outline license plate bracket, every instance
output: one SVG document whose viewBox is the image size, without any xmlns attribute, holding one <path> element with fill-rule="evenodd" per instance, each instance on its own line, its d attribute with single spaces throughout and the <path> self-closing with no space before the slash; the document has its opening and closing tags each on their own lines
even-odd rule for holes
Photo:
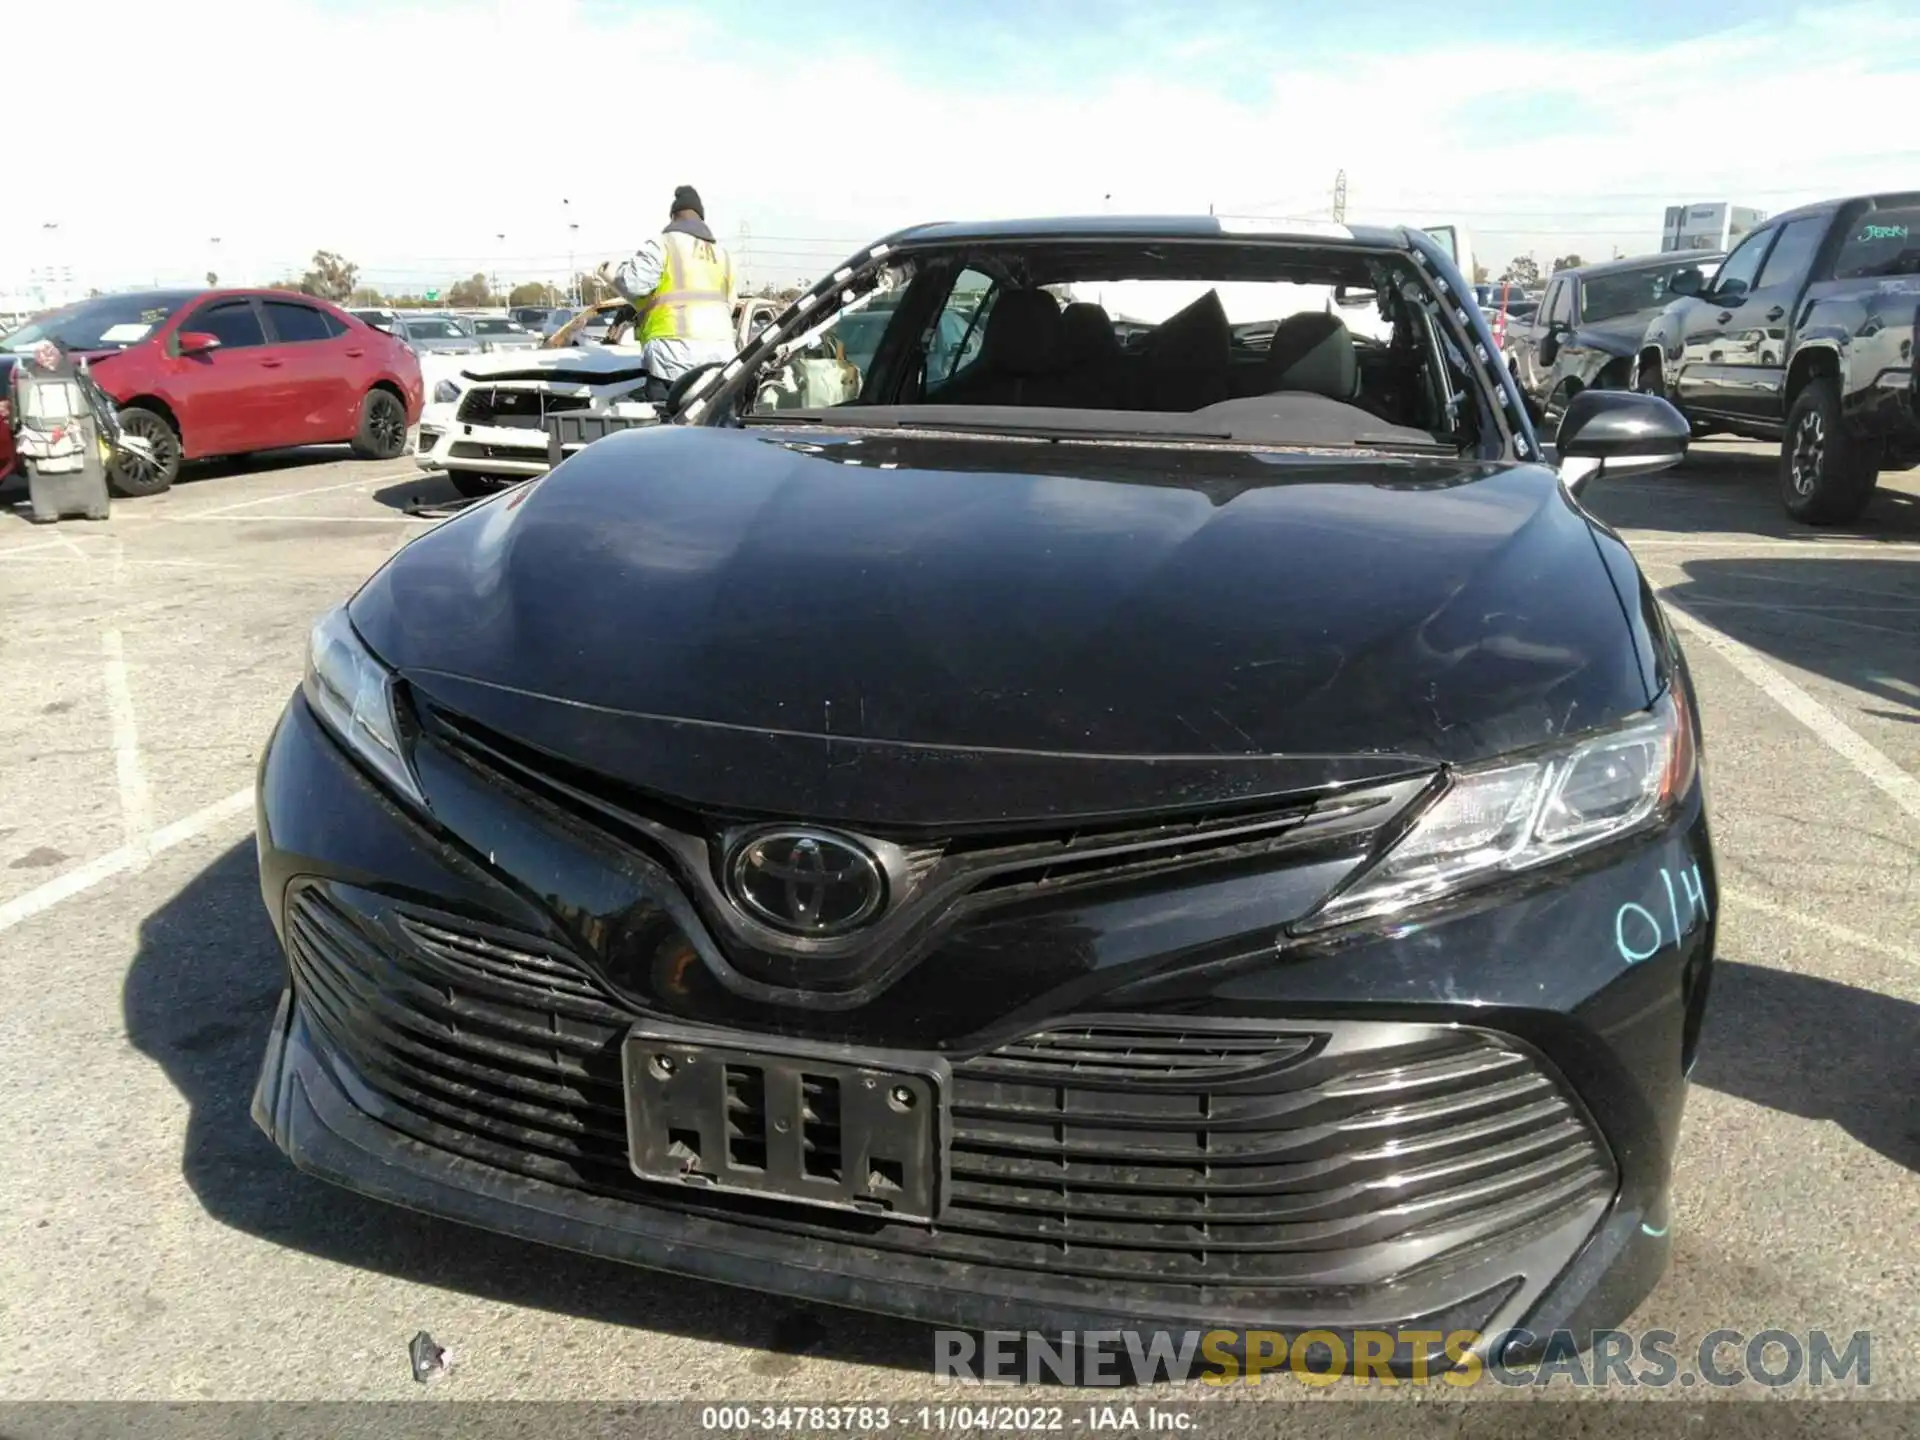
<svg viewBox="0 0 1920 1440">
<path fill-rule="evenodd" d="M 922 1053 L 782 1040 L 764 1045 L 722 1030 L 641 1022 L 631 1029 L 622 1047 L 631 1168 L 643 1180 L 779 1199 L 923 1223 L 934 1220 L 946 1190 L 948 1065 L 940 1057 Z"/>
</svg>

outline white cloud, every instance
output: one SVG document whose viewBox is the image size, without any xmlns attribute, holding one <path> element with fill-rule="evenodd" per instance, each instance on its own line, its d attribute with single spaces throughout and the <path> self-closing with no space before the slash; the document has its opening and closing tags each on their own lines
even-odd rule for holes
<svg viewBox="0 0 1920 1440">
<path fill-rule="evenodd" d="M 60 74 L 83 88 L 64 115 L 84 153 L 107 158 L 101 174 L 0 208 L 0 291 L 30 266 L 59 258 L 84 285 L 196 280 L 210 266 L 230 280 L 273 280 L 321 246 L 345 252 L 373 273 L 449 280 L 462 273 L 564 268 L 572 211 L 582 260 L 616 253 L 659 225 L 674 184 L 696 183 L 723 233 L 750 224 L 758 269 L 797 275 L 866 237 L 920 219 L 1112 210 L 1325 210 L 1336 169 L 1349 174 L 1351 219 L 1424 220 L 1465 213 L 1485 260 L 1530 247 L 1542 255 L 1651 247 L 1665 203 L 1723 198 L 1768 208 L 1860 189 L 1920 186 L 1920 152 L 1904 148 L 1920 66 L 1920 16 L 1877 6 L 1822 10 L 1697 41 L 1608 48 L 1542 39 L 1413 53 L 1273 58 L 1270 83 L 1249 98 L 1229 98 L 1206 67 L 1233 39 L 1198 25 L 1171 66 L 1143 53 L 1132 72 L 1080 77 L 1071 90 L 984 93 L 959 74 L 943 86 L 904 73 L 843 28 L 808 53 L 778 56 L 682 7 L 651 7 L 607 23 L 566 0 L 412 3 L 343 12 L 310 0 L 195 0 L 170 6 L 102 0 L 89 8 L 83 63 Z"/>
</svg>

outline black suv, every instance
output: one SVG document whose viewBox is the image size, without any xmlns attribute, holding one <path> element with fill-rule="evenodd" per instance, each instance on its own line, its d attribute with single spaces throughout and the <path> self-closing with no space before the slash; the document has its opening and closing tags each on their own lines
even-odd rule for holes
<svg viewBox="0 0 1920 1440">
<path fill-rule="evenodd" d="M 1881 470 L 1920 463 L 1920 406 L 1916 406 L 1915 325 L 1920 306 L 1920 191 L 1825 202 L 1781 214 L 1740 241 L 1707 285 L 1698 275 L 1676 275 L 1670 289 L 1680 297 L 1655 319 L 1645 337 L 1636 374 L 1637 388 L 1665 395 L 1686 413 L 1698 433 L 1722 432 L 1783 442 L 1779 483 L 1787 510 L 1812 525 L 1850 522 L 1863 511 Z"/>
</svg>

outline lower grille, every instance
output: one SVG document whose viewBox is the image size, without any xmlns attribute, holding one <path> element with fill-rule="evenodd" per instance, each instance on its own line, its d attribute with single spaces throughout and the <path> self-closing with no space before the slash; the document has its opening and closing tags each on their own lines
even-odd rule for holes
<svg viewBox="0 0 1920 1440">
<path fill-rule="evenodd" d="M 465 423 L 541 430 L 545 415 L 573 412 L 588 409 L 589 397 L 557 395 L 542 389 L 521 389 L 490 387 L 474 387 L 463 397 L 456 418 Z"/>
<path fill-rule="evenodd" d="M 934 1226 L 641 1182 L 629 1169 L 619 1045 L 634 1015 L 561 948 L 530 936 L 390 904 L 362 892 L 305 886 L 290 898 L 286 937 L 297 991 L 355 1101 L 426 1144 L 558 1185 L 877 1251 L 1070 1279 L 1116 1292 L 1253 1315 L 1310 1290 L 1315 1301 L 1438 1272 L 1590 1213 L 1614 1188 L 1612 1161 L 1581 1113 L 1527 1054 L 1483 1033 L 1423 1025 L 1304 1025 L 1091 1015 L 952 1062 L 949 1192 Z"/>
<path fill-rule="evenodd" d="M 449 458 L 492 460 L 507 460 L 523 462 L 539 462 L 547 459 L 544 446 L 537 446 L 532 442 L 524 446 L 490 444 L 468 441 L 456 441 L 449 449 Z"/>
</svg>

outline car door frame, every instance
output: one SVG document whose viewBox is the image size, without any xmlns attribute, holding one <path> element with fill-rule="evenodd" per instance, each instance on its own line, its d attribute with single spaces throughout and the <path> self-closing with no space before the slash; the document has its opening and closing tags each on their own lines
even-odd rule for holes
<svg viewBox="0 0 1920 1440">
<path fill-rule="evenodd" d="M 1564 272 L 1550 277 L 1538 307 L 1526 326 L 1515 353 L 1522 386 L 1537 405 L 1544 407 L 1552 393 L 1552 378 L 1556 370 L 1557 350 L 1552 360 L 1542 359 L 1541 348 L 1552 333 L 1552 315 L 1559 296 L 1576 282 Z"/>
<path fill-rule="evenodd" d="M 1724 412 L 1756 426 L 1783 427 L 1785 419 L 1785 382 L 1791 359 L 1791 343 L 1802 301 L 1822 263 L 1839 206 L 1835 205 L 1775 220 L 1775 237 L 1763 258 L 1752 289 L 1715 319 L 1740 341 L 1728 347 L 1723 394 Z M 1788 228 L 1805 223 L 1816 223 L 1822 228 L 1804 271 L 1786 281 L 1765 285 L 1761 283 Z"/>
<path fill-rule="evenodd" d="M 163 341 L 163 358 L 169 381 L 166 398 L 179 425 L 183 458 L 194 460 L 246 452 L 245 438 L 258 402 L 261 359 L 269 343 L 265 317 L 254 294 L 217 293 L 184 310 Z M 263 336 L 261 346 L 218 346 L 210 350 L 186 354 L 180 350 L 179 336 L 196 330 L 195 319 L 215 309 L 244 304 L 251 310 Z M 244 397 L 215 402 L 214 396 L 222 393 Z M 220 383 L 208 384 L 206 372 L 211 372 Z"/>
<path fill-rule="evenodd" d="M 279 303 L 307 310 L 321 317 L 331 331 L 338 318 L 308 299 L 290 294 L 258 296 L 270 339 L 286 353 L 286 362 L 301 396 L 300 437 L 291 444 L 337 443 L 352 439 L 357 429 L 360 396 L 352 362 L 364 355 L 364 347 L 356 346 L 350 325 L 320 340 L 280 340 L 270 307 Z"/>
<path fill-rule="evenodd" d="M 1735 396 L 1739 388 L 1750 381 L 1752 367 L 1732 354 L 1735 346 L 1746 342 L 1738 339 L 1738 308 L 1745 303 L 1746 295 L 1730 302 L 1716 294 L 1732 260 L 1748 245 L 1755 246 L 1759 258 L 1753 273 L 1756 284 L 1784 227 L 1777 218 L 1757 227 L 1730 249 L 1715 271 L 1714 288 L 1690 299 L 1678 318 L 1680 352 L 1673 383 L 1674 393 L 1688 413 L 1726 418 L 1743 418 Z"/>
</svg>

